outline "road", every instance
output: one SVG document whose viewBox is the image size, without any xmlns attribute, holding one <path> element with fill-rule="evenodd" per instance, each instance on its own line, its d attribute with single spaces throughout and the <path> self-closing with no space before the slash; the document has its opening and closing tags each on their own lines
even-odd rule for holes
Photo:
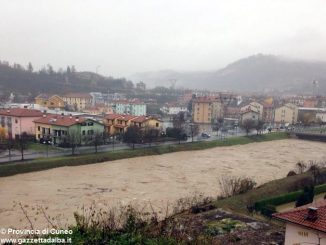
<svg viewBox="0 0 326 245">
<path fill-rule="evenodd" d="M 71 155 L 71 148 L 61 148 L 58 150 L 54 150 L 49 147 L 50 151 L 39 151 L 25 150 L 24 155 L 24 159 L 26 163 L 29 160 L 40 158 L 46 158 L 63 156 L 67 156 Z M 225 140 L 223 139 L 238 136 L 243 136 L 247 135 L 243 132 L 225 133 L 218 132 L 220 133 L 216 133 L 209 138 L 206 139 L 198 136 L 194 137 L 193 138 L 193 142 L 202 141 Z M 98 152 L 107 152 L 126 149 L 130 149 L 133 147 L 124 143 L 118 143 L 98 146 Z M 17 150 L 13 150 L 10 157 L 7 152 L 3 152 L 0 156 L 0 163 L 4 163 L 21 161 L 21 153 Z M 145 148 L 163 145 L 174 145 L 180 143 L 177 141 L 167 141 L 167 142 L 147 144 L 136 144 L 134 148 Z M 75 148 L 75 154 L 77 155 L 95 153 L 94 146 L 83 146 Z M 181 144 L 192 143 L 192 138 L 190 137 L 185 141 L 180 141 Z M 254 136 L 255 132 L 249 134 Z"/>
</svg>

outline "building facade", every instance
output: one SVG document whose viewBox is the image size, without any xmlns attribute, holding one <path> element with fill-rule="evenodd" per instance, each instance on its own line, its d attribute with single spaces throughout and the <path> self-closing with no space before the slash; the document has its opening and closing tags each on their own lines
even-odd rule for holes
<svg viewBox="0 0 326 245">
<path fill-rule="evenodd" d="M 298 107 L 295 105 L 289 103 L 275 109 L 274 118 L 274 123 L 277 125 L 292 124 L 296 124 L 298 119 Z"/>
<path fill-rule="evenodd" d="M 41 111 L 37 110 L 17 108 L 9 108 L 7 109 L 0 109 L 0 117 L 1 127 L 5 132 L 6 137 L 9 137 L 16 138 L 25 133 L 29 135 L 34 135 L 35 130 L 35 126 L 33 121 L 39 118 L 43 115 Z"/>
<path fill-rule="evenodd" d="M 86 93 L 69 93 L 62 96 L 62 98 L 68 106 L 77 111 L 81 111 L 87 107 L 88 107 L 92 106 L 92 102 L 93 98 L 90 94 Z"/>
<path fill-rule="evenodd" d="M 91 119 L 75 116 L 45 114 L 40 118 L 39 118 L 34 121 L 35 125 L 35 134 L 36 140 L 42 142 L 45 140 L 49 140 L 56 145 L 60 145 L 65 143 L 69 143 L 68 140 L 69 135 L 74 135 L 79 141 L 80 145 L 87 144 L 88 138 L 96 134 L 104 134 L 104 125 L 97 121 Z"/>
<path fill-rule="evenodd" d="M 284 244 L 286 245 L 307 244 L 326 245 L 326 201 L 324 200 L 319 202 L 290 210 L 286 212 L 273 214 L 274 218 L 286 223 L 285 241 Z"/>
<path fill-rule="evenodd" d="M 224 110 L 223 109 L 223 105 L 219 98 L 215 97 L 198 97 L 194 99 L 193 98 L 192 109 L 192 118 L 194 123 L 201 123 L 208 124 L 213 122 L 218 119 L 223 117 Z"/>
<path fill-rule="evenodd" d="M 53 95 L 43 94 L 39 94 L 35 99 L 35 104 L 45 107 L 49 108 L 50 109 L 62 109 L 65 107 L 65 103 L 63 99 L 58 95 Z"/>
</svg>

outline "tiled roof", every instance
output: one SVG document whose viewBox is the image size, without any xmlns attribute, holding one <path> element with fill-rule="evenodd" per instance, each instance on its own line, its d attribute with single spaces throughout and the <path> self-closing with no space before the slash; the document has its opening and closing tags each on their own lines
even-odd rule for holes
<svg viewBox="0 0 326 245">
<path fill-rule="evenodd" d="M 0 115 L 8 116 L 23 117 L 40 117 L 42 116 L 42 112 L 38 110 L 31 109 L 17 108 L 9 108 L 7 109 L 0 109 Z"/>
<path fill-rule="evenodd" d="M 131 115 L 121 115 L 122 117 L 118 119 L 122 120 L 127 121 L 131 120 L 135 118 L 137 118 L 137 116 Z"/>
<path fill-rule="evenodd" d="M 141 123 L 142 123 L 150 119 L 151 119 L 151 117 L 143 116 L 139 116 L 131 120 L 132 122 Z"/>
<path fill-rule="evenodd" d="M 105 114 L 105 118 L 109 120 L 111 120 L 116 119 L 122 117 L 122 115 L 118 114 L 107 114 L 106 116 Z"/>
<path fill-rule="evenodd" d="M 64 126 L 67 127 L 80 123 L 84 122 L 88 119 L 81 117 L 75 116 L 59 115 L 47 114 L 42 117 L 36 120 L 33 121 L 36 123 L 38 123 L 50 125 Z"/>
<path fill-rule="evenodd" d="M 296 208 L 290 211 L 279 213 L 273 214 L 273 217 L 283 221 L 288 222 L 302 226 L 312 229 L 324 232 L 326 232 L 326 200 L 322 200 L 314 204 L 309 204 L 302 207 Z M 311 220 L 307 219 L 308 211 L 309 211 L 309 207 L 313 207 L 317 208 L 317 219 L 313 220 Z"/>
</svg>

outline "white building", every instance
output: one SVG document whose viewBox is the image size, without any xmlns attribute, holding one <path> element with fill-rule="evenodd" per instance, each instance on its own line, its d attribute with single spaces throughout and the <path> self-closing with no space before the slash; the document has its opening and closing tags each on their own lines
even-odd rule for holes
<svg viewBox="0 0 326 245">
<path fill-rule="evenodd" d="M 285 245 L 303 244 L 307 244 L 326 245 L 326 201 L 323 200 L 318 203 L 312 204 L 307 205 L 303 207 L 296 208 L 286 212 L 273 214 L 273 217 L 283 222 L 285 222 L 286 226 L 285 241 Z"/>
<path fill-rule="evenodd" d="M 164 113 L 168 115 L 176 115 L 181 112 L 186 112 L 188 111 L 187 107 L 183 106 L 171 106 L 167 105 L 163 107 L 160 110 Z"/>
</svg>

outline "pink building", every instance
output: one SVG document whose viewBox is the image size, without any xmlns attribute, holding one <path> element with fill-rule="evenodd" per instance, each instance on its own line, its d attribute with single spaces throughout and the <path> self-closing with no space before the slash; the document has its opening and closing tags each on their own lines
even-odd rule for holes
<svg viewBox="0 0 326 245">
<path fill-rule="evenodd" d="M 37 110 L 17 108 L 9 108 L 7 109 L 0 109 L 0 127 L 4 129 L 7 137 L 9 136 L 16 137 L 20 135 L 25 132 L 30 135 L 34 135 L 35 133 L 35 126 L 33 121 L 41 117 L 42 117 L 42 112 Z"/>
</svg>

